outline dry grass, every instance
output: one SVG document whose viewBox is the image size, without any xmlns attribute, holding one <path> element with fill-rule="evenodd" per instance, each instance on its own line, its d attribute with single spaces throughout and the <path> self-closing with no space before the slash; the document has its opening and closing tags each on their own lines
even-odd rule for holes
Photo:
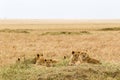
<svg viewBox="0 0 120 80">
<path fill-rule="evenodd" d="M 100 24 L 92 23 L 85 23 L 83 24 L 54 24 L 50 25 L 46 24 L 43 25 L 39 24 L 9 24 L 0 24 L 1 29 L 0 32 L 0 61 L 1 71 L 0 75 L 4 75 L 4 79 L 2 78 L 0 79 L 6 80 L 13 80 L 12 76 L 17 73 L 18 68 L 15 68 L 7 67 L 10 64 L 14 64 L 16 61 L 18 57 L 22 57 L 25 53 L 26 58 L 31 58 L 38 53 L 44 53 L 45 57 L 58 59 L 62 60 L 64 55 L 70 57 L 72 50 L 82 50 L 86 49 L 90 51 L 89 55 L 94 58 L 100 60 L 104 65 L 101 66 L 105 66 L 109 66 L 108 69 L 114 66 L 119 66 L 120 62 L 120 42 L 119 38 L 120 36 L 120 32 L 118 29 L 113 31 L 107 31 L 102 29 L 106 29 L 110 28 L 114 29 L 114 27 L 119 27 L 120 25 L 119 23 L 113 23 L 112 25 L 108 23 L 98 23 Z M 66 76 L 70 76 L 75 75 L 74 71 L 75 73 L 76 71 L 77 73 L 77 69 L 84 73 L 84 67 L 80 68 L 70 67 L 65 66 L 67 63 L 63 61 L 63 63 L 58 64 L 58 66 L 54 68 L 47 68 L 42 68 L 40 69 L 42 72 L 37 71 L 39 68 L 33 65 L 30 65 L 30 68 L 25 69 L 27 68 L 20 69 L 15 77 L 17 76 L 16 80 L 19 78 L 22 80 L 25 80 L 30 76 L 31 80 L 37 80 L 38 76 L 37 78 L 35 75 L 44 77 L 45 76 L 54 75 L 53 73 L 56 72 L 55 76 L 54 76 L 55 78 L 60 70 L 61 70 L 61 76 L 66 75 Z M 93 76 L 93 78 L 89 76 L 88 79 L 93 80 L 97 78 L 97 76 L 101 74 L 100 71 L 96 76 L 93 71 L 94 78 Z M 102 73 L 102 77 L 98 80 L 105 78 L 105 80 L 114 80 L 109 76 L 106 78 Z M 100 66 L 95 68 L 92 64 L 92 69 L 97 69 L 102 67 Z M 68 71 L 68 73 L 64 74 L 65 73 L 64 69 Z M 89 65 L 86 70 L 87 70 L 90 75 L 88 68 L 89 70 Z M 112 66 L 107 65 L 107 63 L 112 64 Z M 18 76 L 22 73 L 23 73 L 22 77 Z M 7 76 L 12 79 L 5 79 L 8 77 Z M 8 75 L 13 72 L 13 75 Z M 69 71 L 69 69 L 73 69 L 70 72 Z M 7 66 L 5 68 L 1 68 L 5 66 Z M 116 67 L 112 69 L 118 69 Z M 24 76 L 28 74 L 29 74 L 29 76 Z M 86 76 L 82 75 L 80 76 L 84 77 Z M 82 74 L 78 72 L 78 73 L 75 74 Z M 60 65 L 64 67 L 59 67 Z M 46 74 L 44 73 L 50 73 L 48 74 L 44 75 Z M 4 69 L 5 70 L 7 71 L 5 73 Z M 9 70 L 11 70 L 10 72 L 9 74 Z M 108 78 L 110 78 L 111 79 L 106 79 Z M 14 66 L 16 65 L 11 65 Z M 106 74 L 107 76 L 107 71 Z M 34 76 L 32 77 L 33 74 Z M 79 77 L 74 77 L 77 78 Z M 33 78 L 34 78 L 36 79 L 32 79 Z M 51 80 L 53 79 L 48 79 Z"/>
</svg>

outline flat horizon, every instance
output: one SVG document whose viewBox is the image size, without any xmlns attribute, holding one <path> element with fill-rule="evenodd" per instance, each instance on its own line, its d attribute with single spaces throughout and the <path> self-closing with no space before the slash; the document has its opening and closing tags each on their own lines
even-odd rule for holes
<svg viewBox="0 0 120 80">
<path fill-rule="evenodd" d="M 88 23 L 120 23 L 120 19 L 0 19 L 0 24 L 75 24 Z"/>
</svg>

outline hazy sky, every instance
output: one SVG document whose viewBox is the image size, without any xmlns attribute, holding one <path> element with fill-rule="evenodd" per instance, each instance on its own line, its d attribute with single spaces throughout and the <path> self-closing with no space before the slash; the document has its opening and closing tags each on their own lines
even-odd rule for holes
<svg viewBox="0 0 120 80">
<path fill-rule="evenodd" d="M 0 0 L 0 18 L 4 19 L 5 18 L 23 18 L 28 19 L 26 18 L 39 19 L 120 19 L 120 0 Z"/>
</svg>

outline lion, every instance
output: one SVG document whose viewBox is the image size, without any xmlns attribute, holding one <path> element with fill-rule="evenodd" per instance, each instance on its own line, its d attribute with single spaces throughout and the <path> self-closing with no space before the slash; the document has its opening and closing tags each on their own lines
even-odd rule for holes
<svg viewBox="0 0 120 80">
<path fill-rule="evenodd" d="M 59 62 L 58 61 L 51 59 L 45 59 L 45 66 L 48 67 L 53 67 L 55 63 Z"/>
<path fill-rule="evenodd" d="M 23 63 L 26 59 L 25 54 L 17 58 L 16 63 Z"/>
<path fill-rule="evenodd" d="M 54 65 L 54 64 L 58 62 L 58 60 L 54 59 L 48 59 L 43 56 L 43 54 L 37 54 L 36 58 L 35 56 L 35 61 L 37 65 L 40 65 L 50 67 Z"/>
<path fill-rule="evenodd" d="M 45 57 L 44 59 L 43 54 L 37 54 L 37 57 L 35 59 L 35 64 L 39 65 L 43 65 L 45 62 Z"/>
<path fill-rule="evenodd" d="M 82 63 L 87 63 L 96 64 L 100 64 L 102 63 L 98 60 L 92 58 L 87 54 L 88 50 L 84 50 L 86 51 L 72 51 L 72 55 L 70 59 L 69 65 L 78 65 Z"/>
<path fill-rule="evenodd" d="M 26 58 L 25 56 L 19 57 L 18 58 L 16 61 L 16 63 L 22 63 L 31 64 L 35 64 L 38 58 L 39 58 L 39 54 L 37 54 L 37 56 L 33 58 Z"/>
<path fill-rule="evenodd" d="M 82 60 L 82 62 L 84 62 L 94 64 L 100 64 L 102 63 L 98 60 L 91 58 L 90 57 L 87 53 L 88 52 L 82 52 L 81 51 L 80 56 Z"/>
<path fill-rule="evenodd" d="M 80 56 L 80 52 L 78 51 L 72 51 L 72 57 L 71 55 L 69 65 L 77 65 L 81 63 L 81 60 L 79 56 Z"/>
<path fill-rule="evenodd" d="M 45 60 L 43 56 L 43 54 L 37 54 L 35 57 L 31 58 L 26 58 L 25 56 L 19 57 L 17 58 L 16 63 L 20 63 L 31 64 L 37 64 L 42 65 L 45 61 L 43 60 Z"/>
<path fill-rule="evenodd" d="M 52 59 L 45 59 L 45 66 L 47 67 L 51 67 L 52 65 Z"/>
</svg>

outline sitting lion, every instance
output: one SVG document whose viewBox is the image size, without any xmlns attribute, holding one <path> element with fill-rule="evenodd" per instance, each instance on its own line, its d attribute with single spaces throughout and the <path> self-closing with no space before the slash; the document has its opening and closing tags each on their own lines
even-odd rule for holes
<svg viewBox="0 0 120 80">
<path fill-rule="evenodd" d="M 37 54 L 37 57 L 35 59 L 36 64 L 39 65 L 43 65 L 45 62 L 45 57 L 44 59 L 43 54 Z"/>
<path fill-rule="evenodd" d="M 80 54 L 80 52 L 78 51 L 72 51 L 72 57 L 71 55 L 69 65 L 77 65 L 81 63 Z"/>
</svg>

